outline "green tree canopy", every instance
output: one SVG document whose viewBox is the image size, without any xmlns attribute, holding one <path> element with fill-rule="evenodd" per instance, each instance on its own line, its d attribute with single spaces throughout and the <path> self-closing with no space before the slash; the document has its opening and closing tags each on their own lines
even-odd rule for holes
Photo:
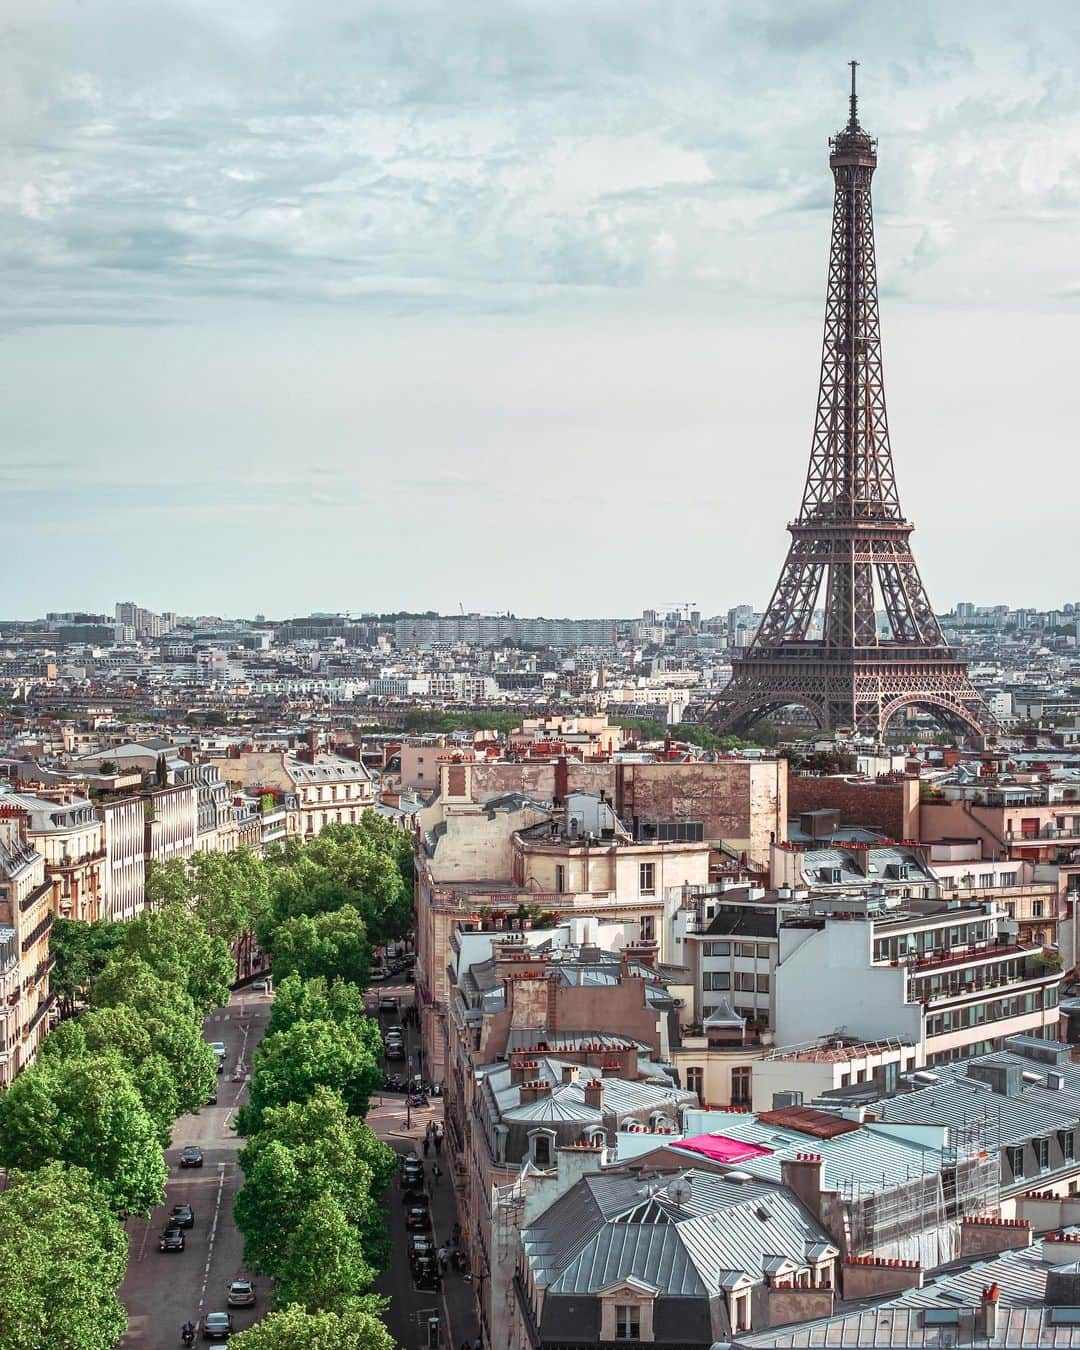
<svg viewBox="0 0 1080 1350">
<path fill-rule="evenodd" d="M 381 1078 L 377 1060 L 371 1049 L 370 1032 L 342 1027 L 327 1021 L 304 1021 L 264 1038 L 256 1052 L 248 1105 L 241 1110 L 238 1122 L 239 1131 L 247 1137 L 261 1127 L 264 1113 L 271 1108 L 308 1100 L 320 1084 L 339 1092 L 351 1114 L 361 1116 L 366 1113 L 371 1093 Z"/>
<path fill-rule="evenodd" d="M 238 1157 L 247 1180 L 234 1201 L 234 1213 L 245 1238 L 245 1263 L 267 1273 L 278 1275 L 295 1218 L 319 1195 L 332 1195 L 359 1233 L 364 1259 L 374 1266 L 385 1267 L 389 1254 L 381 1196 L 395 1173 L 396 1153 L 377 1138 L 364 1122 L 349 1114 L 341 1097 L 326 1087 L 318 1086 L 309 1100 L 266 1110 L 261 1128 Z"/>
<path fill-rule="evenodd" d="M 250 1328 L 230 1338 L 230 1346 L 237 1350 L 396 1350 L 396 1345 L 383 1320 L 386 1302 L 370 1294 L 354 1301 L 345 1311 L 309 1313 L 303 1306 L 293 1303 L 280 1308 Z"/>
<path fill-rule="evenodd" d="M 351 905 L 344 905 L 313 917 L 301 915 L 285 920 L 274 929 L 271 941 L 273 968 L 276 980 L 295 973 L 306 979 L 322 976 L 329 981 L 337 977 L 363 987 L 367 984 L 370 952 L 366 928 L 360 913 Z"/>
<path fill-rule="evenodd" d="M 195 912 L 211 935 L 232 942 L 245 931 L 253 930 L 262 917 L 269 903 L 270 872 L 266 864 L 246 847 L 230 853 L 215 851 L 195 854 L 187 859 L 175 859 L 150 865 L 146 886 L 148 902 L 154 908 L 176 901 L 183 901 Z"/>
<path fill-rule="evenodd" d="M 365 1015 L 363 997 L 357 985 L 338 979 L 329 983 L 322 976 L 305 980 L 294 973 L 277 982 L 268 1027 L 268 1034 L 284 1030 L 300 1021 L 332 1021 L 344 1026 L 355 1026 Z"/>
<path fill-rule="evenodd" d="M 324 1192 L 308 1204 L 287 1241 L 276 1285 L 277 1297 L 282 1304 L 297 1303 L 310 1312 L 343 1310 L 370 1287 L 376 1272 L 364 1258 L 359 1234 L 334 1196 Z"/>
<path fill-rule="evenodd" d="M 62 1014 L 66 1016 L 73 1014 L 79 1001 L 86 998 L 92 984 L 110 958 L 124 943 L 126 924 L 101 921 L 90 923 L 79 920 L 56 918 L 50 932 L 50 953 L 57 959 L 50 976 L 50 987 L 57 994 Z"/>
<path fill-rule="evenodd" d="M 45 1057 L 19 1075 L 0 1099 L 0 1165 L 27 1169 L 41 1166 L 53 1159 L 80 1165 L 89 1171 L 114 1209 L 121 1215 L 146 1213 L 162 1200 L 167 1173 L 156 1124 L 148 1111 L 126 1063 L 116 1051 L 68 1058 L 57 1055 Z"/>
<path fill-rule="evenodd" d="M 225 939 L 210 935 L 197 915 L 181 900 L 170 900 L 156 910 L 144 912 L 129 924 L 123 948 L 125 954 L 138 956 L 163 980 L 177 984 L 189 993 L 197 1009 L 203 1013 L 228 1002 L 230 984 L 235 976 L 235 965 Z"/>
<path fill-rule="evenodd" d="M 102 1196 L 86 1169 L 50 1162 L 32 1172 L 14 1171 L 8 1187 L 0 1196 L 0 1321 L 4 1350 L 112 1350 L 128 1322 L 116 1292 L 126 1268 L 127 1236 L 103 1203 Z"/>
</svg>

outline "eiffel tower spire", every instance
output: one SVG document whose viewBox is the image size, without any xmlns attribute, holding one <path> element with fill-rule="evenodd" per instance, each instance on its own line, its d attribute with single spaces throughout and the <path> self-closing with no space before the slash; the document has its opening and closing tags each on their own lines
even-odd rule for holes
<svg viewBox="0 0 1080 1350">
<path fill-rule="evenodd" d="M 788 527 L 792 537 L 788 555 L 765 616 L 745 657 L 736 664 L 732 682 L 710 710 L 710 719 L 725 728 L 743 728 L 785 704 L 803 704 L 821 726 L 880 736 L 891 718 L 904 706 L 922 704 L 952 729 L 981 737 L 993 725 L 987 708 L 949 648 L 924 589 L 910 546 L 911 523 L 903 516 L 895 477 L 885 401 L 870 179 L 877 165 L 877 143 L 859 126 L 856 84 L 857 62 L 852 61 L 848 124 L 830 140 L 830 164 L 835 188 L 819 391 L 807 475 L 799 515 Z M 824 610 L 821 639 L 809 635 L 819 603 Z M 878 614 L 883 610 L 888 630 L 879 635 Z"/>
</svg>

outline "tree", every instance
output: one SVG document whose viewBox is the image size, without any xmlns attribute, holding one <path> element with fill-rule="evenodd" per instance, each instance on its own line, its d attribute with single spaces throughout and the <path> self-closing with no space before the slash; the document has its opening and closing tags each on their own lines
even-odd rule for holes
<svg viewBox="0 0 1080 1350">
<path fill-rule="evenodd" d="M 383 1269 L 389 1259 L 384 1210 L 379 1200 L 394 1175 L 396 1153 L 378 1139 L 364 1122 L 348 1114 L 340 1094 L 320 1085 L 308 1100 L 266 1110 L 259 1130 L 238 1157 L 246 1179 L 234 1203 L 234 1213 L 245 1238 L 245 1263 L 271 1274 L 278 1274 L 295 1218 L 319 1195 L 333 1195 L 360 1236 L 362 1253 L 369 1264 Z"/>
<path fill-rule="evenodd" d="M 357 985 L 338 979 L 329 983 L 321 976 L 306 980 L 294 973 L 277 982 L 268 1028 L 268 1034 L 284 1030 L 300 1021 L 331 1021 L 343 1026 L 355 1026 L 365 1015 L 363 997 Z"/>
<path fill-rule="evenodd" d="M 164 981 L 178 984 L 189 993 L 197 1009 L 203 1013 L 228 1002 L 229 986 L 235 974 L 235 966 L 227 944 L 222 938 L 211 936 L 198 917 L 184 901 L 174 899 L 166 902 L 155 911 L 145 911 L 129 924 L 123 949 L 126 954 L 138 956 Z"/>
<path fill-rule="evenodd" d="M 56 918 L 50 932 L 50 953 L 57 959 L 50 978 L 50 987 L 57 994 L 61 1012 L 65 1016 L 70 1016 L 75 1012 L 78 1002 L 86 998 L 93 983 L 109 959 L 122 945 L 126 930 L 126 924 L 103 921 L 93 922 Z"/>
<path fill-rule="evenodd" d="M 195 911 L 209 933 L 232 943 L 246 931 L 254 931 L 268 909 L 270 900 L 270 877 L 266 864 L 246 847 L 230 853 L 214 852 L 196 854 L 188 862 L 192 897 Z"/>
<path fill-rule="evenodd" d="M 235 1350 L 396 1350 L 396 1345 L 382 1318 L 388 1301 L 366 1294 L 341 1312 L 308 1312 L 299 1304 L 293 1303 L 280 1308 L 255 1325 L 231 1337 L 230 1344 Z"/>
<path fill-rule="evenodd" d="M 241 1109 L 238 1121 L 239 1131 L 247 1137 L 261 1127 L 263 1114 L 270 1108 L 308 1100 L 320 1084 L 339 1092 L 351 1115 L 364 1116 L 371 1094 L 381 1077 L 377 1061 L 371 1050 L 370 1032 L 341 1027 L 329 1021 L 298 1022 L 286 1030 L 265 1036 L 254 1058 L 254 1069 L 248 1105 Z"/>
<path fill-rule="evenodd" d="M 0 1196 L 0 1303 L 4 1350 L 111 1350 L 127 1326 L 127 1316 L 116 1292 L 125 1272 L 128 1237 L 103 1205 L 102 1197 L 85 1168 L 52 1162 L 32 1172 L 14 1171 L 8 1187 Z"/>
<path fill-rule="evenodd" d="M 123 1022 L 95 1021 L 94 1012 L 106 1010 L 136 1015 L 148 1041 L 146 1052 L 160 1053 L 168 1062 L 177 1094 L 177 1114 L 198 1111 L 205 1103 L 216 1080 L 216 1056 L 202 1036 L 199 1019 L 190 995 L 160 979 L 141 958 L 129 955 L 112 959 L 93 988 L 95 1010 L 61 1027 L 44 1042 L 48 1050 L 59 1032 L 84 1023 L 91 1045 L 107 1046 L 110 1025 L 116 1028 L 111 1043 L 135 1063 L 141 1062 L 135 1055 L 135 1033 L 123 1031 Z"/>
<path fill-rule="evenodd" d="M 156 1128 L 128 1068 L 118 1053 L 111 1051 L 68 1059 L 57 1056 L 45 1057 L 18 1076 L 0 1099 L 0 1166 L 34 1169 L 53 1159 L 76 1164 L 89 1171 L 114 1209 L 121 1215 L 146 1213 L 162 1200 L 167 1172 Z"/>
<path fill-rule="evenodd" d="M 370 1287 L 376 1272 L 364 1259 L 359 1236 L 338 1201 L 331 1195 L 324 1193 L 312 1201 L 303 1212 L 287 1242 L 276 1285 L 277 1297 L 282 1304 L 298 1303 L 310 1312 L 341 1310 Z"/>
<path fill-rule="evenodd" d="M 352 905 L 345 905 L 313 917 L 302 915 L 286 920 L 274 929 L 271 946 L 274 975 L 277 980 L 295 973 L 306 979 L 320 976 L 328 980 L 338 977 L 363 987 L 367 983 L 370 953 L 366 927 L 358 911 Z"/>
</svg>

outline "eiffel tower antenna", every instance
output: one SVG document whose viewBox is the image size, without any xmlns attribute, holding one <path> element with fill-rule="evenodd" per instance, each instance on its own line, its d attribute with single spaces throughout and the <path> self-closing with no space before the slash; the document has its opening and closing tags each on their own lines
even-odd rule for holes
<svg viewBox="0 0 1080 1350">
<path fill-rule="evenodd" d="M 996 728 L 987 707 L 947 643 L 925 591 L 909 544 L 913 527 L 901 510 L 890 441 L 885 401 L 870 182 L 877 164 L 877 144 L 860 126 L 857 115 L 856 62 L 852 61 L 848 124 L 830 140 L 830 165 L 835 187 L 819 394 L 801 511 L 788 528 L 792 537 L 787 558 L 765 615 L 745 656 L 735 662 L 732 681 L 704 715 L 723 730 L 741 730 L 782 707 L 801 704 L 821 727 L 881 738 L 892 717 L 908 706 L 926 707 L 946 728 L 980 742 Z M 823 613 L 819 632 L 815 626 L 819 596 Z"/>
<path fill-rule="evenodd" d="M 848 63 L 851 70 L 851 86 L 849 110 L 849 119 L 847 130 L 851 132 L 859 130 L 857 109 L 856 71 L 859 63 L 853 60 Z"/>
</svg>

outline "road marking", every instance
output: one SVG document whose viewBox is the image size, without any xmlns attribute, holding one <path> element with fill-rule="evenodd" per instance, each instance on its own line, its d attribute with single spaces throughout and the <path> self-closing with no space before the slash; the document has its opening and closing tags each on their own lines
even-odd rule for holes
<svg viewBox="0 0 1080 1350">
<path fill-rule="evenodd" d="M 201 1316 L 205 1303 L 205 1298 L 209 1277 L 214 1245 L 219 1218 L 225 1174 L 225 1163 L 219 1163 L 218 1186 L 210 1234 L 208 1251 L 201 1289 L 198 1309 L 201 1322 Z"/>
</svg>

